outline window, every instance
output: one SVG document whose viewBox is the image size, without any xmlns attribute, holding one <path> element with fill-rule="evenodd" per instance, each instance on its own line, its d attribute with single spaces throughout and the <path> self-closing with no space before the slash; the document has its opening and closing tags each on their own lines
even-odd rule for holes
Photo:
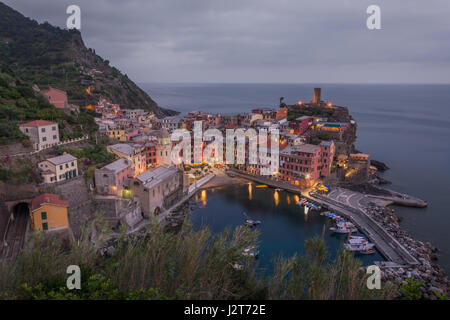
<svg viewBox="0 0 450 320">
<path fill-rule="evenodd" d="M 56 131 L 56 126 L 53 126 L 52 129 L 54 131 Z"/>
<path fill-rule="evenodd" d="M 43 137 L 42 140 L 44 142 L 48 139 L 45 137 Z"/>
<path fill-rule="evenodd" d="M 41 128 L 41 132 L 45 133 L 43 132 L 45 132 L 45 128 Z"/>
<path fill-rule="evenodd" d="M 41 212 L 41 219 L 43 220 L 47 220 L 47 213 L 45 212 Z"/>
<path fill-rule="evenodd" d="M 63 168 L 62 164 L 61 166 L 60 164 L 60 170 L 64 169 Z"/>
<path fill-rule="evenodd" d="M 55 135 L 53 135 L 53 139 L 56 140 L 57 138 L 57 136 Z"/>
<path fill-rule="evenodd" d="M 71 163 L 72 167 L 74 166 L 74 162 Z"/>
<path fill-rule="evenodd" d="M 25 130 L 28 134 L 29 131 L 27 127 Z"/>
<path fill-rule="evenodd" d="M 69 167 L 68 163 L 65 164 L 66 168 L 70 168 Z"/>
<path fill-rule="evenodd" d="M 48 229 L 48 224 L 46 223 L 42 223 L 42 227 L 44 231 L 47 231 Z"/>
</svg>

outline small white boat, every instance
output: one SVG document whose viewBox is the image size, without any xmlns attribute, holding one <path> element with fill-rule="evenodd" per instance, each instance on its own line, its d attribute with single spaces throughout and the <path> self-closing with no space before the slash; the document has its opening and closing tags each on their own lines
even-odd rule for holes
<svg viewBox="0 0 450 320">
<path fill-rule="evenodd" d="M 236 263 L 233 265 L 233 268 L 236 270 L 243 270 L 244 266 L 240 264 Z"/>
<path fill-rule="evenodd" d="M 274 190 L 279 192 L 284 190 L 280 188 L 277 188 Z"/>
<path fill-rule="evenodd" d="M 246 256 L 253 257 L 258 257 L 259 255 L 259 251 L 257 247 L 256 246 L 252 246 L 244 249 L 242 255 L 248 257 Z"/>
<path fill-rule="evenodd" d="M 245 221 L 245 225 L 251 228 L 257 226 L 261 224 L 261 221 L 258 220 L 248 219 Z"/>
<path fill-rule="evenodd" d="M 353 223 L 349 222 L 336 222 L 336 224 L 337 226 L 349 229 L 351 228 L 356 229 L 355 225 Z"/>
<path fill-rule="evenodd" d="M 371 243 L 345 243 L 344 245 L 347 250 L 352 251 L 364 252 L 370 250 L 374 248 L 375 244 Z"/>
<path fill-rule="evenodd" d="M 344 226 L 339 226 L 341 225 L 337 224 L 336 227 L 330 227 L 330 230 L 336 233 L 341 233 L 345 234 L 357 232 L 357 229 L 355 228 L 348 228 Z"/>
</svg>

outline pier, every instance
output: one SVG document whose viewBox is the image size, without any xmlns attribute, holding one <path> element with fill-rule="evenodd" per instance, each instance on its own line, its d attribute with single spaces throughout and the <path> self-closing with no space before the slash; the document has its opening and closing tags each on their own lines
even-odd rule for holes
<svg viewBox="0 0 450 320">
<path fill-rule="evenodd" d="M 411 255 L 402 245 L 379 224 L 358 207 L 354 207 L 334 199 L 321 195 L 315 195 L 313 196 L 297 187 L 282 181 L 276 181 L 269 178 L 249 174 L 238 171 L 234 169 L 228 171 L 230 175 L 234 175 L 240 177 L 263 184 L 266 184 L 276 188 L 280 188 L 290 192 L 296 193 L 310 200 L 318 203 L 322 206 L 338 213 L 354 222 L 357 227 L 362 232 L 372 241 L 383 256 L 390 262 L 403 266 L 420 264 L 416 258 Z"/>
</svg>

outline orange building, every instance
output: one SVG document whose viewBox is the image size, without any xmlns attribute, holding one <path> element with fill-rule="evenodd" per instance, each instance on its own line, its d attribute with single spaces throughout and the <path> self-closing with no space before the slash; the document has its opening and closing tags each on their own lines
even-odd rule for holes
<svg viewBox="0 0 450 320">
<path fill-rule="evenodd" d="M 63 200 L 59 199 L 58 195 L 54 194 L 43 194 L 38 196 L 32 200 L 32 206 L 30 215 L 31 219 L 31 226 L 33 230 L 46 231 L 69 227 L 68 214 L 68 202 Z"/>
</svg>

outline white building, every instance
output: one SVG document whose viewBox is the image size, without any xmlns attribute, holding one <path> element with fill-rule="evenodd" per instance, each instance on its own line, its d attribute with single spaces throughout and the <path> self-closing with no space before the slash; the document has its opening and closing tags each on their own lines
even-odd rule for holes
<svg viewBox="0 0 450 320">
<path fill-rule="evenodd" d="M 47 159 L 43 161 L 38 163 L 38 167 L 41 171 L 41 174 L 44 180 L 44 183 L 53 183 L 66 180 L 77 177 L 79 174 L 77 163 L 77 158 L 69 154 L 63 154 L 63 155 Z"/>
<path fill-rule="evenodd" d="M 44 148 L 48 145 L 52 145 L 60 142 L 58 124 L 56 123 L 43 120 L 36 120 L 29 122 L 25 123 L 19 126 L 19 128 L 24 134 L 28 136 L 33 144 L 34 150 L 40 150 Z"/>
</svg>

